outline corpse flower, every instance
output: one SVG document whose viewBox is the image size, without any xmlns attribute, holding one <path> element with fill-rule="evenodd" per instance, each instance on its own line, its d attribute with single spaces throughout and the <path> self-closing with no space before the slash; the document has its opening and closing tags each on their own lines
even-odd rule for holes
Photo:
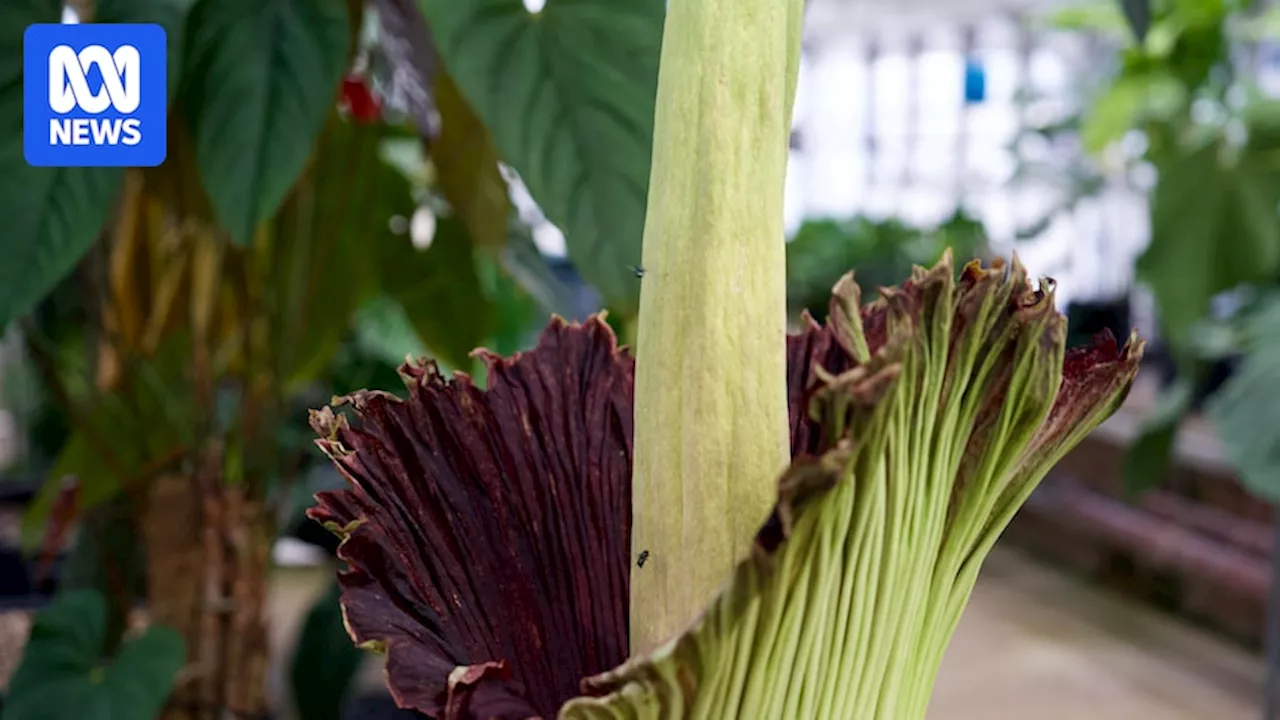
<svg viewBox="0 0 1280 720">
<path fill-rule="evenodd" d="M 949 258 L 862 308 L 851 275 L 836 287 L 826 325 L 811 322 L 787 342 L 793 462 L 778 481 L 777 502 L 726 588 L 689 630 L 647 656 L 628 660 L 628 574 L 647 560 L 631 544 L 633 361 L 599 316 L 577 325 L 554 319 L 534 350 L 506 359 L 481 351 L 488 375 L 485 391 L 461 373 L 446 379 L 429 360 L 403 367 L 407 397 L 362 391 L 340 401 L 354 410 L 354 424 L 328 407 L 312 415 L 323 448 L 351 481 L 351 488 L 321 495 L 312 516 L 343 535 L 343 610 L 354 641 L 388 654 L 387 682 L 399 705 L 443 718 L 618 717 L 922 717 L 941 657 L 987 553 L 1016 510 L 1054 463 L 1119 405 L 1136 371 L 1142 344 L 1131 339 L 1122 349 L 1110 335 L 1064 354 L 1064 318 L 1054 311 L 1052 290 L 1031 285 L 1021 266 L 968 264 L 956 282 Z M 665 708 L 657 715 L 633 714 L 648 707 Z"/>
<path fill-rule="evenodd" d="M 836 284 L 826 320 L 786 336 L 782 197 L 803 0 L 680 0 L 667 4 L 656 108 L 635 361 L 598 315 L 578 325 L 554 319 L 534 349 L 507 359 L 479 351 L 487 375 L 484 390 L 463 373 L 445 377 L 430 360 L 405 364 L 406 396 L 360 392 L 312 415 L 320 445 L 350 482 L 350 488 L 320 495 L 311 515 L 342 537 L 342 608 L 353 641 L 387 655 L 386 682 L 399 705 L 450 720 L 741 718 L 916 720 L 924 716 L 937 669 L 987 553 L 1007 523 L 1052 465 L 1120 404 L 1136 373 L 1143 344 L 1104 336 L 1085 349 L 1064 350 L 1065 319 L 1055 311 L 1052 283 L 1031 281 L 1019 263 L 967 264 L 957 276 L 949 256 L 864 305 L 851 274 Z"/>
</svg>

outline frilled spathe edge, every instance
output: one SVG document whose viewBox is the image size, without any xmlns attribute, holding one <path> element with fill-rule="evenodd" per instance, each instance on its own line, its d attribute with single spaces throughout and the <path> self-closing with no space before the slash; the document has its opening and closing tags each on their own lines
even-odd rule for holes
<svg viewBox="0 0 1280 720">
<path fill-rule="evenodd" d="M 523 718 L 549 715 L 576 692 L 580 678 L 618 665 L 627 655 L 633 361 L 600 316 L 579 325 L 553 320 L 534 349 L 507 359 L 478 350 L 488 370 L 487 390 L 480 390 L 464 373 L 447 380 L 429 360 L 402 367 L 409 395 L 403 400 L 381 392 L 359 392 L 334 403 L 352 409 L 351 422 L 328 407 L 312 414 L 320 445 L 352 484 L 348 489 L 318 495 L 310 516 L 344 536 L 338 555 L 350 568 L 341 574 L 343 616 L 355 642 L 387 652 L 387 683 L 399 706 L 446 718 Z"/>
</svg>

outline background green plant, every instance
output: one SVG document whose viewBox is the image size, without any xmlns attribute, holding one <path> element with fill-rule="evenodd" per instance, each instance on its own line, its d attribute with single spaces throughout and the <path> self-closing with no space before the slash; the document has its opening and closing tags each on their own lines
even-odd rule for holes
<svg viewBox="0 0 1280 720">
<path fill-rule="evenodd" d="M 1132 447 L 1125 466 L 1131 488 L 1138 492 L 1164 480 L 1180 420 L 1191 409 L 1197 383 L 1213 360 L 1243 354 L 1243 367 L 1209 402 L 1208 413 L 1244 483 L 1259 496 L 1280 501 L 1274 427 L 1268 408 L 1277 407 L 1277 383 L 1265 381 L 1275 365 L 1274 350 L 1280 328 L 1270 321 L 1280 267 L 1280 102 L 1264 97 L 1253 84 L 1252 74 L 1239 72 L 1233 53 L 1247 43 L 1277 37 L 1280 15 L 1273 6 L 1260 13 L 1250 0 L 1126 0 L 1075 6 L 1056 15 L 1058 26 L 1101 34 L 1123 46 L 1116 59 L 1117 71 L 1086 109 L 1080 131 L 1086 149 L 1096 154 L 1112 151 L 1116 142 L 1130 132 L 1140 132 L 1145 149 L 1140 159 L 1155 167 L 1158 179 L 1151 194 L 1151 243 L 1136 265 L 1138 278 L 1151 289 L 1156 303 L 1162 338 L 1180 371 Z M 1240 309 L 1227 317 L 1210 317 L 1211 301 L 1228 291 L 1235 293 Z"/>
<path fill-rule="evenodd" d="M 13 688 L 5 702 L 5 718 L 39 717 L 54 720 L 99 720 L 152 717 L 162 708 L 174 679 L 186 662 L 182 637 L 164 627 L 151 627 L 129 638 L 109 662 L 104 662 L 108 632 L 108 611 L 101 595 L 90 591 L 68 591 L 37 615 L 23 662 L 11 681 Z"/>
<path fill-rule="evenodd" d="M 873 297 L 879 287 L 894 287 L 910 274 L 913 265 L 932 266 L 949 247 L 957 258 L 978 257 L 985 249 L 985 234 L 981 223 L 960 210 L 935 228 L 914 227 L 894 218 L 881 220 L 859 217 L 838 220 L 829 218 L 805 220 L 787 246 L 787 281 L 789 310 L 794 316 L 807 309 L 819 322 L 825 318 L 832 287 L 849 268 L 856 268 L 855 277 L 866 297 Z"/>
</svg>

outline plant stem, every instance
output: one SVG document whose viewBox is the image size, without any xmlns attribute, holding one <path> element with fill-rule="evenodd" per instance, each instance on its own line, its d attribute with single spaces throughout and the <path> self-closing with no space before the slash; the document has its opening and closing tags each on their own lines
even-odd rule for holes
<svg viewBox="0 0 1280 720">
<path fill-rule="evenodd" d="M 789 460 L 785 372 L 785 262 L 783 228 L 783 194 L 791 113 L 798 63 L 803 0 L 702 0 L 670 3 L 666 17 L 656 105 L 654 147 L 643 255 L 644 267 L 637 346 L 633 551 L 649 551 L 644 566 L 631 568 L 631 652 L 647 652 L 684 629 L 728 579 L 775 498 L 775 480 Z"/>
</svg>

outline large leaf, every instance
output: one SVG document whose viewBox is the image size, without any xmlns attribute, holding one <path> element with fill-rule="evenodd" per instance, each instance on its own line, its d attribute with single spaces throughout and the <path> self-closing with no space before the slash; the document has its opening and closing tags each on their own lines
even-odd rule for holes
<svg viewBox="0 0 1280 720">
<path fill-rule="evenodd" d="M 465 97 L 491 131 L 501 156 L 517 170 L 546 215 L 564 231 L 569 252 L 580 273 L 600 290 L 609 306 L 626 315 L 634 314 L 638 305 L 638 285 L 629 267 L 639 263 L 649 171 L 658 62 L 666 3 L 662 0 L 549 0 L 539 12 L 530 14 L 522 0 L 419 0 L 446 66 Z"/>
<path fill-rule="evenodd" d="M 1238 371 L 1207 403 L 1207 414 L 1223 444 L 1225 453 L 1238 470 L 1242 482 L 1251 492 L 1273 503 L 1280 502 L 1280 301 L 1272 300 L 1259 309 L 1256 315 L 1249 319 L 1247 331 L 1250 346 Z"/>
<path fill-rule="evenodd" d="M 423 251 L 415 248 L 408 234 L 388 239 L 379 246 L 379 276 L 383 290 L 403 307 L 408 319 L 430 351 L 454 369 L 467 370 L 472 366 L 468 354 L 488 337 L 492 318 L 492 307 L 481 286 L 470 240 L 461 222 L 456 218 L 439 218 L 431 246 Z"/>
<path fill-rule="evenodd" d="M 1242 284 L 1271 280 L 1280 266 L 1280 219 L 1277 215 L 1280 187 L 1269 157 L 1280 144 L 1261 143 L 1272 139 L 1264 135 L 1255 140 L 1241 153 L 1230 153 L 1218 142 L 1178 157 L 1160 167 L 1160 179 L 1153 196 L 1151 244 L 1137 263 L 1138 275 L 1152 288 L 1164 331 L 1175 346 L 1186 343 L 1191 326 L 1207 314 L 1211 297 Z"/>
<path fill-rule="evenodd" d="M 0 5 L 0 217 L 5 218 L 5 227 L 0 239 L 0 327 L 28 311 L 61 280 L 67 276 L 93 244 L 118 193 L 123 170 L 119 168 L 37 168 L 27 165 L 23 151 L 23 32 L 30 23 L 59 23 L 63 5 L 56 0 L 8 0 Z"/>
<path fill-rule="evenodd" d="M 10 320 L 31 310 L 35 304 L 72 270 L 97 239 L 119 192 L 124 170 L 120 168 L 36 168 L 26 165 L 22 150 L 22 32 L 31 23 L 55 23 L 61 20 L 62 3 L 48 0 L 15 0 L 0 4 L 0 88 L 0 217 L 6 218 L 6 231 L 0 241 L 0 328 Z M 171 94 L 177 77 L 186 15 L 191 0 L 102 0 L 95 9 L 97 22 L 152 22 L 164 25 L 168 38 Z"/>
<path fill-rule="evenodd" d="M 349 123 L 333 118 L 324 132 L 313 165 L 276 215 L 274 240 L 276 285 L 281 327 L 280 348 L 281 374 L 295 382 L 309 382 L 326 369 L 349 327 L 353 315 L 372 289 L 375 258 L 368 245 L 369 238 L 389 237 L 388 225 L 394 216 L 412 213 L 414 205 L 407 180 L 388 169 L 377 153 L 385 132 L 378 126 Z"/>
<path fill-rule="evenodd" d="M 1169 119 L 1182 110 L 1188 98 L 1187 89 L 1177 78 L 1166 72 L 1151 71 L 1122 75 L 1091 105 L 1081 129 L 1081 140 L 1089 153 L 1100 153 L 1111 143 L 1117 141 L 1143 121 Z"/>
<path fill-rule="evenodd" d="M 351 24 L 346 0 L 200 0 L 192 12 L 185 77 L 188 115 L 192 125 L 199 171 L 216 215 L 235 243 L 247 244 L 259 224 L 274 212 L 302 171 L 333 103 L 348 55 Z"/>
<path fill-rule="evenodd" d="M 14 676 L 4 710 L 3 720 L 152 720 L 162 708 L 186 659 L 182 637 L 168 628 L 154 626 L 125 644 L 112 663 L 103 666 L 103 649 L 106 639 L 106 601 L 94 591 L 76 591 L 63 594 L 37 616 L 24 656 Z"/>
</svg>

